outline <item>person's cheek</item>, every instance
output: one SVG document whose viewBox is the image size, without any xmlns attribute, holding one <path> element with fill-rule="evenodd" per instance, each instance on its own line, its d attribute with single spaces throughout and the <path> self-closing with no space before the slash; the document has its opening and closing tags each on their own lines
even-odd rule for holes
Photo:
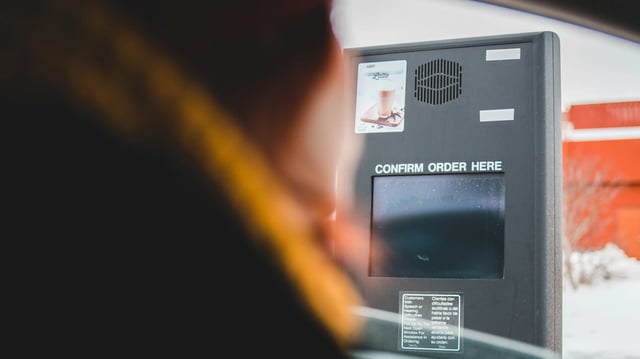
<svg viewBox="0 0 640 359">
<path fill-rule="evenodd" d="M 345 78 L 346 71 L 340 51 L 336 50 L 332 55 L 325 74 L 312 92 L 300 120 L 300 125 L 286 154 L 286 166 L 289 178 L 295 182 L 301 197 L 321 215 L 329 215 L 336 209 L 337 173 L 340 168 L 342 179 L 349 181 L 361 150 L 361 138 L 354 136 L 353 128 L 354 124 L 348 113 L 350 97 L 349 86 Z M 349 198 L 351 189 L 345 192 Z"/>
</svg>

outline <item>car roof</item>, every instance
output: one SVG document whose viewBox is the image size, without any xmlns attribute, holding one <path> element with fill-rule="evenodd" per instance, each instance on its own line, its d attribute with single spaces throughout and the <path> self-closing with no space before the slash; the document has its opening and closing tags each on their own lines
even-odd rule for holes
<svg viewBox="0 0 640 359">
<path fill-rule="evenodd" d="M 633 1 L 619 0 L 597 1 L 553 0 L 475 0 L 481 2 L 527 12 L 560 20 L 603 32 L 634 42 L 640 43 L 640 22 L 637 17 L 637 12 L 631 7 L 636 3 Z"/>
</svg>

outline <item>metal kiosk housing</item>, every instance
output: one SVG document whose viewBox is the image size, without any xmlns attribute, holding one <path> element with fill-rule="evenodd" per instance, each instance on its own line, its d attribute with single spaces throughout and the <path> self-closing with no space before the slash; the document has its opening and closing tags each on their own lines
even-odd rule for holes
<svg viewBox="0 0 640 359">
<path fill-rule="evenodd" d="M 368 306 L 399 314 L 400 324 L 395 342 L 399 351 L 439 357 L 452 357 L 465 352 L 464 327 L 521 341 L 561 352 L 561 170 L 560 45 L 556 33 L 544 31 L 451 40 L 345 49 L 344 55 L 353 73 L 354 95 L 353 110 L 354 136 L 364 136 L 364 150 L 355 174 L 355 211 L 371 229 L 367 260 L 353 266 L 354 275 L 359 279 Z M 391 104 L 386 96 L 390 90 L 395 96 Z"/>
</svg>

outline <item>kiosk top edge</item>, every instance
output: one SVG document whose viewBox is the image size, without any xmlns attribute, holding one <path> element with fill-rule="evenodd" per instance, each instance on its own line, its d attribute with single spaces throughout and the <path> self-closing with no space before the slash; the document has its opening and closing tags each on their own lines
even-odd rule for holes
<svg viewBox="0 0 640 359">
<path fill-rule="evenodd" d="M 362 54 L 371 55 L 402 51 L 411 51 L 419 49 L 442 49 L 469 46 L 497 45 L 518 42 L 527 42 L 542 41 L 547 38 L 551 41 L 559 41 L 558 36 L 555 32 L 549 31 L 539 31 L 537 32 L 527 32 L 482 36 L 426 41 L 400 43 L 355 47 L 348 47 L 343 49 L 344 55 L 355 55 Z"/>
</svg>

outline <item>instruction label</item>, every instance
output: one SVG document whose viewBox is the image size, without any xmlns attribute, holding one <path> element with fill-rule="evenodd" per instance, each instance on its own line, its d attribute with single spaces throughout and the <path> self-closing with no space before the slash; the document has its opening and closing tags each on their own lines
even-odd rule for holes
<svg viewBox="0 0 640 359">
<path fill-rule="evenodd" d="M 461 351 L 462 294 L 458 293 L 453 294 L 447 293 L 415 293 L 401 292 L 400 308 L 401 318 L 401 326 L 400 345 L 401 349 L 410 350 L 453 351 Z"/>
</svg>

